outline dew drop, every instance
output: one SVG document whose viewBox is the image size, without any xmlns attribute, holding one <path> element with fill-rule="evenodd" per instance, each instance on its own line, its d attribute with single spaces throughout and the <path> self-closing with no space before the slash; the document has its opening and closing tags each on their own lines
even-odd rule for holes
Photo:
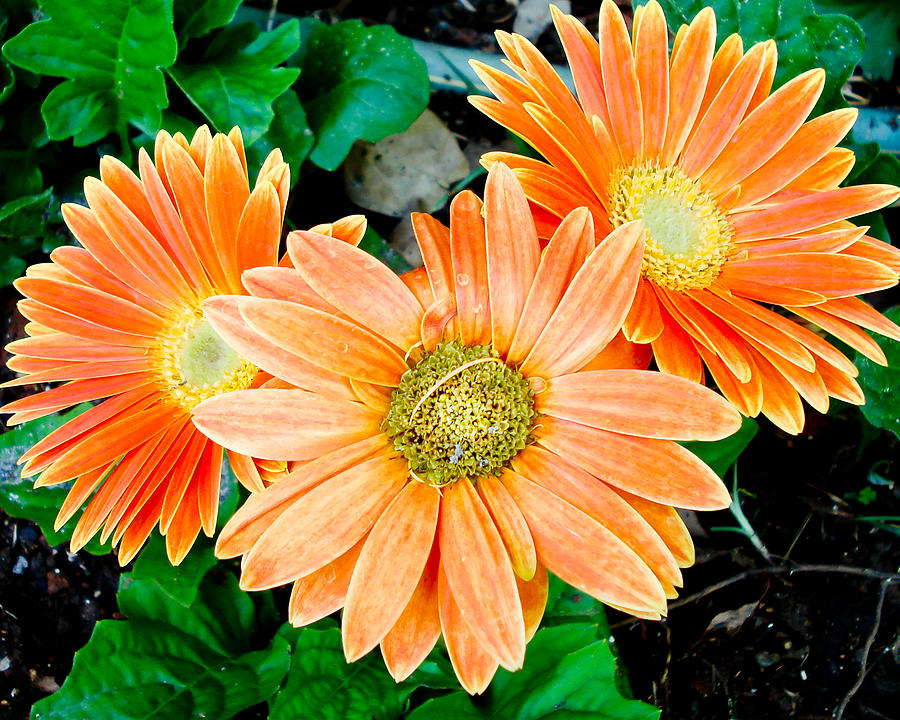
<svg viewBox="0 0 900 720">
<path fill-rule="evenodd" d="M 456 277 L 457 284 L 461 286 L 465 286 L 469 284 L 470 279 L 468 275 L 464 273 L 459 273 Z"/>
</svg>

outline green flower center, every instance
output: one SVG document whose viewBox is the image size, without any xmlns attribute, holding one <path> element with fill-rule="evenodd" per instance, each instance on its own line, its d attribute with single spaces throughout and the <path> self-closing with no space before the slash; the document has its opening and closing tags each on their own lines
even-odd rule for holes
<svg viewBox="0 0 900 720">
<path fill-rule="evenodd" d="M 689 178 L 677 167 L 658 168 L 653 163 L 620 168 L 611 178 L 609 193 L 610 218 L 614 227 L 639 218 L 645 225 L 646 240 L 642 266 L 642 275 L 654 283 L 678 291 L 708 287 L 720 274 L 731 248 L 732 230 L 722 211 L 699 183 Z"/>
<path fill-rule="evenodd" d="M 154 349 L 155 363 L 160 382 L 173 402 L 189 410 L 209 397 L 233 390 L 245 389 L 250 386 L 257 373 L 257 368 L 239 356 L 220 336 L 202 314 L 200 308 L 186 308 L 172 317 L 166 333 L 158 338 Z"/>
<path fill-rule="evenodd" d="M 473 480 L 486 475 L 496 475 L 530 441 L 536 415 L 532 389 L 521 373 L 505 364 L 490 346 L 465 346 L 455 341 L 440 345 L 404 374 L 392 396 L 390 409 L 384 421 L 385 430 L 393 439 L 395 448 L 405 456 L 415 477 L 434 486 L 446 485 L 463 478 Z"/>
</svg>

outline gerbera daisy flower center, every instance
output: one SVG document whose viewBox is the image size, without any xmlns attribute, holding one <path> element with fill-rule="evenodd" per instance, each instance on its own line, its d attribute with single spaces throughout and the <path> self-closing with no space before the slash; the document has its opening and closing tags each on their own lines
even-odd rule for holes
<svg viewBox="0 0 900 720">
<path fill-rule="evenodd" d="M 248 388 L 256 375 L 258 368 L 239 356 L 219 335 L 207 320 L 199 307 L 185 309 L 171 321 L 167 332 L 158 338 L 154 351 L 159 382 L 164 386 L 171 400 L 189 411 L 203 400 L 221 393 Z"/>
<path fill-rule="evenodd" d="M 392 396 L 391 406 L 385 420 L 385 430 L 392 436 L 395 448 L 403 454 L 416 477 L 434 486 L 446 485 L 463 478 L 471 480 L 487 475 L 496 474 L 529 442 L 536 417 L 532 389 L 521 373 L 506 364 L 490 346 L 465 346 L 455 341 L 440 345 L 404 374 Z"/>
<path fill-rule="evenodd" d="M 637 219 L 642 219 L 646 229 L 646 242 L 641 274 L 650 281 L 676 291 L 706 288 L 718 277 L 727 258 L 731 244 L 732 230 L 718 206 L 697 182 L 689 178 L 677 167 L 658 168 L 653 163 L 620 168 L 611 179 L 609 195 L 610 218 L 615 227 Z"/>
</svg>

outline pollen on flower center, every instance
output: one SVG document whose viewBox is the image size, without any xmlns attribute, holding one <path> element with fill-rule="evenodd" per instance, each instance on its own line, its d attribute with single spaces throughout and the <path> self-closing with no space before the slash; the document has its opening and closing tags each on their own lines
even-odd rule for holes
<svg viewBox="0 0 900 720">
<path fill-rule="evenodd" d="M 202 310 L 198 307 L 186 308 L 172 319 L 165 334 L 159 337 L 153 350 L 159 381 L 172 401 L 186 409 L 190 410 L 205 399 L 226 392 L 248 388 L 256 375 L 258 368 L 239 356 L 217 333 L 203 315 Z"/>
<path fill-rule="evenodd" d="M 392 436 L 395 448 L 405 456 L 415 477 L 434 486 L 442 486 L 464 478 L 472 480 L 485 475 L 496 474 L 529 442 L 537 413 L 534 408 L 533 393 L 526 379 L 516 370 L 506 365 L 490 346 L 465 346 L 455 341 L 440 345 L 404 374 L 393 394 L 390 409 L 384 421 L 385 430 Z"/>
<path fill-rule="evenodd" d="M 658 168 L 654 163 L 620 168 L 611 178 L 609 196 L 609 212 L 614 227 L 640 218 L 646 230 L 646 241 L 641 273 L 650 281 L 676 291 L 708 287 L 720 274 L 731 247 L 732 230 L 724 215 L 713 200 L 696 181 L 689 178 L 677 167 Z"/>
</svg>

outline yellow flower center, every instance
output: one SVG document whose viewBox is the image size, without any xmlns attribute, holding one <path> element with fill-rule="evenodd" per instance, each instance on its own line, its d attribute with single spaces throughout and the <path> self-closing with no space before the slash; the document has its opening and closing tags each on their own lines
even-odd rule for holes
<svg viewBox="0 0 900 720">
<path fill-rule="evenodd" d="M 456 341 L 437 346 L 402 376 L 384 423 L 385 430 L 392 438 L 395 446 L 406 458 L 414 477 L 433 486 L 446 485 L 464 478 L 471 480 L 498 473 L 530 441 L 536 415 L 532 389 L 521 373 L 505 364 L 490 346 L 464 346 Z"/>
<path fill-rule="evenodd" d="M 207 398 L 226 392 L 248 388 L 256 375 L 257 368 L 239 356 L 218 334 L 204 316 L 200 307 L 186 307 L 171 319 L 167 332 L 159 337 L 153 350 L 159 382 L 173 402 L 188 411 Z"/>
<path fill-rule="evenodd" d="M 610 218 L 614 227 L 638 219 L 643 221 L 646 231 L 646 241 L 641 274 L 650 281 L 676 291 L 708 287 L 720 274 L 731 247 L 732 230 L 723 213 L 712 199 L 697 182 L 689 178 L 677 167 L 660 168 L 652 164 L 619 168 L 611 178 L 609 196 Z"/>
</svg>

